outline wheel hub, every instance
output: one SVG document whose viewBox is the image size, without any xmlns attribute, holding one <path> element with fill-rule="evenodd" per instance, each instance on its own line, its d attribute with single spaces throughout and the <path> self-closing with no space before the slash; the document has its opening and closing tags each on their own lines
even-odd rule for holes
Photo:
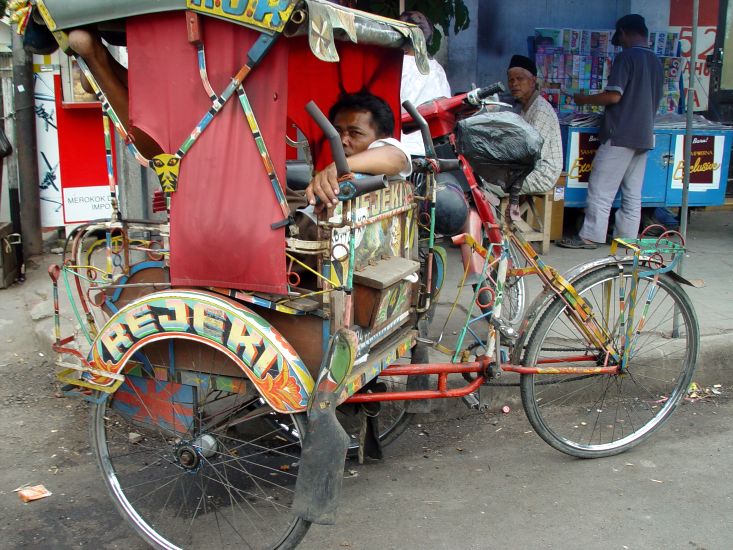
<svg viewBox="0 0 733 550">
<path fill-rule="evenodd" d="M 214 456 L 218 450 L 218 443 L 216 438 L 209 434 L 203 434 L 191 441 L 182 441 L 177 447 L 175 453 L 177 461 L 184 469 L 194 471 L 200 466 L 202 460 L 208 459 Z"/>
<path fill-rule="evenodd" d="M 186 470 L 196 470 L 200 463 L 200 458 L 199 454 L 191 444 L 185 444 L 178 447 L 176 451 L 176 457 L 179 464 Z"/>
</svg>

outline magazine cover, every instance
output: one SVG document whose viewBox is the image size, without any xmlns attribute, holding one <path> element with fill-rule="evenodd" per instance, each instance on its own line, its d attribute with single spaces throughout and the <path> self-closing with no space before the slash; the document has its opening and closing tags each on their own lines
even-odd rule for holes
<svg viewBox="0 0 733 550">
<path fill-rule="evenodd" d="M 563 49 L 563 29 L 543 28 L 535 28 L 535 46 L 536 52 L 540 53 L 547 52 L 547 50 L 555 50 L 556 48 Z"/>
</svg>

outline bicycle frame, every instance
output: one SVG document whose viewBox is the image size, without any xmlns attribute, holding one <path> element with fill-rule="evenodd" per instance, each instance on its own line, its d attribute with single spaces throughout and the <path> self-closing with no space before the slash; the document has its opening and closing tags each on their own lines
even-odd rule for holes
<svg viewBox="0 0 733 550">
<path fill-rule="evenodd" d="M 646 277 L 658 278 L 660 274 L 671 271 L 679 260 L 682 250 L 678 244 L 662 237 L 674 237 L 676 232 L 666 232 L 660 239 L 618 240 L 612 244 L 612 256 L 621 247 L 632 250 L 632 280 L 628 295 L 621 289 L 618 297 L 626 332 L 623 341 L 616 343 L 585 300 L 581 297 L 570 282 L 551 266 L 542 261 L 530 243 L 513 230 L 509 212 L 504 216 L 505 223 L 498 222 L 466 158 L 457 153 L 462 171 L 468 182 L 473 203 L 489 242 L 486 248 L 467 233 L 453 237 L 453 244 L 467 245 L 484 259 L 483 276 L 489 267 L 497 266 L 494 300 L 489 312 L 473 317 L 470 312 L 457 340 L 457 344 L 450 363 L 423 364 L 406 366 L 392 365 L 381 372 L 379 376 L 437 375 L 436 389 L 432 390 L 420 390 L 352 395 L 346 402 L 351 403 L 464 397 L 492 379 L 497 366 L 501 371 L 522 374 L 612 375 L 624 373 L 638 333 L 643 326 L 654 287 L 648 293 L 641 319 L 636 323 L 637 290 L 639 279 Z M 603 350 L 599 353 L 590 353 L 540 360 L 537 365 L 525 365 L 501 361 L 500 338 L 497 329 L 501 324 L 501 312 L 507 275 L 524 277 L 531 274 L 538 275 L 546 293 L 560 297 L 568 308 L 568 317 L 587 343 L 589 349 Z M 472 362 L 466 362 L 467 352 L 462 347 L 467 331 L 480 341 L 469 325 L 484 318 L 489 321 L 488 338 L 482 343 L 486 353 Z M 528 267 L 507 269 L 509 242 L 518 248 Z M 459 388 L 448 389 L 447 380 L 449 374 L 477 374 L 473 381 Z M 588 362 L 594 365 L 567 367 L 558 364 Z M 449 108 L 458 108 L 462 103 L 452 98 Z M 446 136 L 455 149 L 455 135 L 451 132 Z M 611 293 L 606 289 L 606 311 L 612 298 Z M 662 256 L 668 253 L 672 255 L 671 262 L 665 263 Z M 648 261 L 649 269 L 642 270 L 642 261 Z M 473 295 L 475 301 L 481 289 L 477 288 Z M 429 253 L 428 266 L 433 257 Z M 431 231 L 430 251 L 433 244 Z"/>
</svg>

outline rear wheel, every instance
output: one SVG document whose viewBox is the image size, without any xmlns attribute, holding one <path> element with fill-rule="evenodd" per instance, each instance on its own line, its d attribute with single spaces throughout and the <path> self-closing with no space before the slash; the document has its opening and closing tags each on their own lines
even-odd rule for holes
<svg viewBox="0 0 733 550">
<path fill-rule="evenodd" d="M 102 397 L 91 409 L 91 434 L 93 447 L 107 487 L 120 513 L 148 543 L 157 548 L 227 548 L 278 549 L 293 548 L 304 536 L 310 524 L 292 514 L 290 509 L 294 494 L 300 456 L 299 434 L 304 432 L 300 415 L 276 415 L 278 424 L 287 427 L 294 438 L 283 437 L 281 430 L 260 417 L 251 420 L 246 417 L 260 398 L 236 365 L 221 352 L 197 342 L 169 340 L 149 343 L 141 348 L 127 365 L 125 382 L 114 394 Z"/>
<path fill-rule="evenodd" d="M 521 375 L 521 395 L 528 419 L 540 437 L 556 449 L 576 457 L 591 458 L 617 454 L 641 442 L 666 421 L 685 395 L 695 368 L 699 339 L 697 318 L 689 298 L 679 285 L 667 275 L 661 275 L 656 282 L 651 278 L 640 279 L 637 294 L 630 357 L 625 373 L 614 375 Z M 591 305 L 596 319 L 611 335 L 616 349 L 623 349 L 624 319 L 627 324 L 631 273 L 621 273 L 617 266 L 609 266 L 579 278 L 573 287 Z M 523 365 L 532 366 L 560 357 L 587 355 L 601 357 L 599 350 L 591 347 L 569 320 L 566 303 L 558 297 L 552 301 L 538 323 L 527 345 Z M 596 362 L 553 362 L 553 366 L 595 366 Z M 621 308 L 624 298 L 627 305 L 625 311 Z"/>
</svg>

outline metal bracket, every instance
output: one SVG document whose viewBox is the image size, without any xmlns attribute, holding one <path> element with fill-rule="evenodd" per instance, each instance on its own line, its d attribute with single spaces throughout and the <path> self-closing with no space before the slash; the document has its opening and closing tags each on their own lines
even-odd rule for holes
<svg viewBox="0 0 733 550">
<path fill-rule="evenodd" d="M 20 233 L 12 233 L 2 238 L 2 246 L 5 253 L 10 254 L 12 250 L 11 246 L 22 245 L 22 238 Z"/>
</svg>

